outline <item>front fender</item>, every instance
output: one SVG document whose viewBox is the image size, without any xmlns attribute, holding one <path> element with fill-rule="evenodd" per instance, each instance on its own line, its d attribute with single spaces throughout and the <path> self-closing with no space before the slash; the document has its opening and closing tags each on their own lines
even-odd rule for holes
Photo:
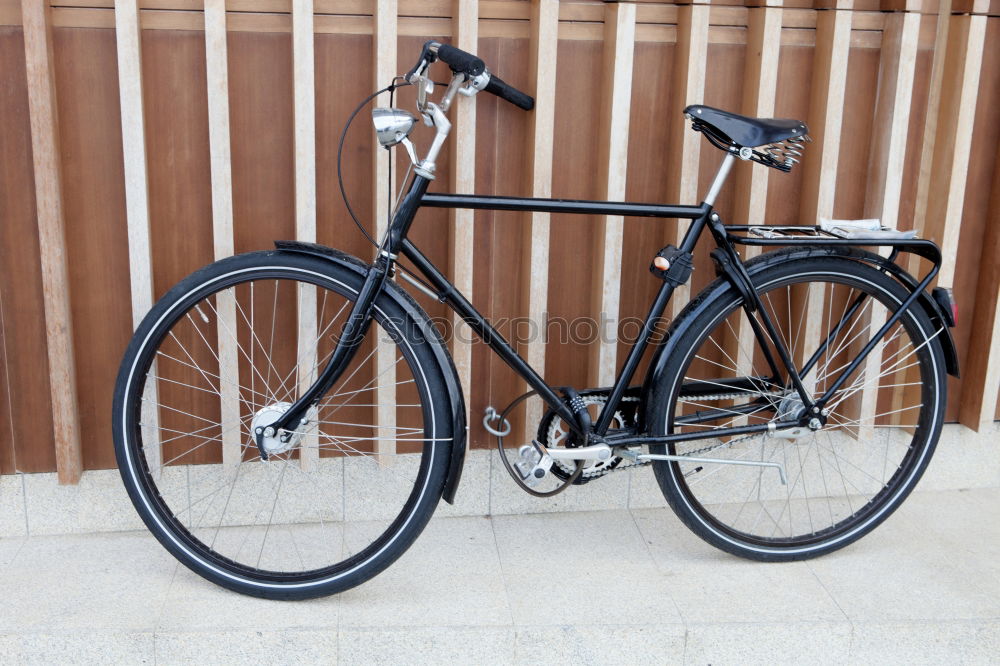
<svg viewBox="0 0 1000 666">
<path fill-rule="evenodd" d="M 791 260 L 819 256 L 836 256 L 870 264 L 882 270 L 911 291 L 918 285 L 918 281 L 900 266 L 879 255 L 856 247 L 846 246 L 813 246 L 809 247 L 791 247 L 761 254 L 745 263 L 748 275 L 752 278 L 776 264 Z M 735 288 L 724 274 L 712 282 L 691 301 L 671 324 L 664 341 L 656 350 L 649 366 L 643 385 L 639 425 L 642 431 L 646 431 L 645 410 L 653 387 L 664 378 L 666 362 L 672 355 L 682 327 L 689 326 L 708 305 L 727 291 Z M 959 366 L 957 352 L 951 332 L 937 303 L 928 292 L 923 291 L 916 302 L 924 309 L 934 325 L 942 329 L 942 333 L 938 336 L 942 345 L 947 371 L 952 376 L 959 377 Z"/>
<path fill-rule="evenodd" d="M 447 347 L 427 314 L 412 297 L 393 281 L 386 281 L 383 291 L 385 295 L 395 301 L 414 321 L 425 338 L 434 342 L 431 346 L 449 394 L 450 412 L 452 419 L 452 447 L 448 472 L 445 483 L 443 497 L 447 502 L 453 504 L 463 469 L 467 438 L 465 402 L 460 381 Z M 372 267 L 359 259 L 342 251 L 317 244 L 294 241 L 276 241 L 275 245 L 278 250 L 312 255 L 322 258 L 365 276 Z"/>
</svg>

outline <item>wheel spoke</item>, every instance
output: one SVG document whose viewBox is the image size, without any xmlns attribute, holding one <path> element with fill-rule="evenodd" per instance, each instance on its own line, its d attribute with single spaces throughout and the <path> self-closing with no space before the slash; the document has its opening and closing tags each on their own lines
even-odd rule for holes
<svg viewBox="0 0 1000 666">
<path fill-rule="evenodd" d="M 226 567 L 250 578 L 278 580 L 289 574 L 331 575 L 350 553 L 367 558 L 388 557 L 416 536 L 393 537 L 413 516 L 430 511 L 441 489 L 417 492 L 430 480 L 443 478 L 432 466 L 448 463 L 445 453 L 453 441 L 445 405 L 431 403 L 431 396 L 446 394 L 430 364 L 438 363 L 427 343 L 408 338 L 409 322 L 400 328 L 400 305 L 382 311 L 367 335 L 373 342 L 389 324 L 399 330 L 390 367 L 374 369 L 377 346 L 357 354 L 332 388 L 318 402 L 307 427 L 262 438 L 259 450 L 252 428 L 269 423 L 297 396 L 303 371 L 315 377 L 337 348 L 337 328 L 353 306 L 351 283 L 358 282 L 352 270 L 335 280 L 310 277 L 317 313 L 314 349 L 298 340 L 291 297 L 300 293 L 298 270 L 285 267 L 241 274 L 238 282 L 218 282 L 219 288 L 208 286 L 150 335 L 144 368 L 159 362 L 157 376 L 140 374 L 163 384 L 156 398 L 139 394 L 124 406 L 125 414 L 138 414 L 142 405 L 152 407 L 159 419 L 135 419 L 125 444 L 141 458 L 145 440 L 160 447 L 162 461 L 135 470 L 144 479 L 140 490 L 163 528 L 192 548 L 204 566 Z M 399 400 L 391 405 L 399 414 L 393 425 L 379 425 L 373 417 L 381 402 L 374 398 L 380 382 L 390 369 Z M 223 422 L 223 393 L 239 400 L 238 418 Z M 235 305 L 231 319 L 221 318 L 217 305 L 225 297 Z M 220 371 L 223 343 L 239 365 Z M 233 443 L 232 459 L 222 460 L 223 440 Z M 428 414 L 448 426 L 431 427 Z M 393 443 L 392 453 L 381 450 L 384 443 Z M 384 543 L 394 545 L 384 555 Z"/>
<path fill-rule="evenodd" d="M 801 414 L 802 401 L 792 386 L 771 386 L 754 378 L 772 376 L 759 340 L 753 336 L 750 351 L 736 333 L 747 328 L 747 315 L 738 302 L 720 300 L 718 309 L 703 313 L 705 329 L 693 324 L 675 346 L 684 362 L 683 385 L 707 387 L 688 397 L 681 389 L 672 406 L 673 432 L 703 433 L 705 438 L 672 445 L 676 454 L 741 463 L 752 461 L 782 465 L 788 485 L 765 467 L 706 463 L 655 463 L 677 467 L 667 478 L 687 499 L 674 505 L 699 516 L 688 524 L 703 525 L 707 531 L 777 548 L 829 543 L 852 528 L 862 524 L 899 491 L 901 474 L 920 451 L 916 445 L 927 429 L 920 427 L 927 415 L 927 372 L 932 359 L 927 350 L 940 332 L 908 315 L 895 323 L 878 343 L 884 352 L 874 370 L 861 363 L 830 397 L 818 430 L 772 434 L 753 434 L 712 439 L 712 432 L 735 425 L 771 423 Z M 870 316 L 878 305 L 893 314 L 901 301 L 898 286 L 882 287 L 891 279 L 852 261 L 829 261 L 837 270 L 789 271 L 778 278 L 760 278 L 759 296 L 777 329 L 777 337 L 797 364 L 815 356 L 807 387 L 815 401 L 832 386 L 881 326 Z M 716 418 L 692 424 L 680 418 L 694 414 Z M 867 409 L 857 408 L 859 398 L 866 401 Z M 742 386 L 732 386 L 733 378 L 741 378 Z M 718 396 L 712 396 L 708 387 L 718 387 Z M 874 433 L 860 440 L 859 432 Z M 818 327 L 807 335 L 806 326 Z"/>
</svg>

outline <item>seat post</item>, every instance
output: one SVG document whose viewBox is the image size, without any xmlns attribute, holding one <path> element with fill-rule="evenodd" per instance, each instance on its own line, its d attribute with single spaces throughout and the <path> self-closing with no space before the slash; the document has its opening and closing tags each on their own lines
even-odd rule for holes
<svg viewBox="0 0 1000 666">
<path fill-rule="evenodd" d="M 732 153 L 727 153 L 724 158 L 709 189 L 703 201 L 710 206 L 714 205 L 715 200 L 718 194 L 726 180 L 733 165 L 736 159 L 736 155 Z"/>
</svg>

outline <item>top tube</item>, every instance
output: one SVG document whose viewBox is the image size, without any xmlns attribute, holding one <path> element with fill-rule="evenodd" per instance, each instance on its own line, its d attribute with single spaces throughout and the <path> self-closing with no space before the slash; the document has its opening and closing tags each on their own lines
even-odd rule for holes
<svg viewBox="0 0 1000 666">
<path fill-rule="evenodd" d="M 706 204 L 696 205 L 668 205 L 641 203 L 532 198 L 477 195 L 426 193 L 421 200 L 421 206 L 445 208 L 479 209 L 509 211 L 611 215 L 665 218 L 697 219 L 707 214 L 710 207 Z"/>
</svg>

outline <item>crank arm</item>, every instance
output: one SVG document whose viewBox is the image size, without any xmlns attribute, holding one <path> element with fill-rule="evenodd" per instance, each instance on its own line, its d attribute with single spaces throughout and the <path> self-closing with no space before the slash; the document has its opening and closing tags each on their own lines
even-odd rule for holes
<svg viewBox="0 0 1000 666">
<path fill-rule="evenodd" d="M 540 443 L 537 443 L 543 454 L 548 456 L 554 460 L 573 461 L 603 461 L 612 458 L 612 448 L 604 444 L 599 444 L 582 447 L 571 448 L 563 447 L 546 447 Z"/>
</svg>

